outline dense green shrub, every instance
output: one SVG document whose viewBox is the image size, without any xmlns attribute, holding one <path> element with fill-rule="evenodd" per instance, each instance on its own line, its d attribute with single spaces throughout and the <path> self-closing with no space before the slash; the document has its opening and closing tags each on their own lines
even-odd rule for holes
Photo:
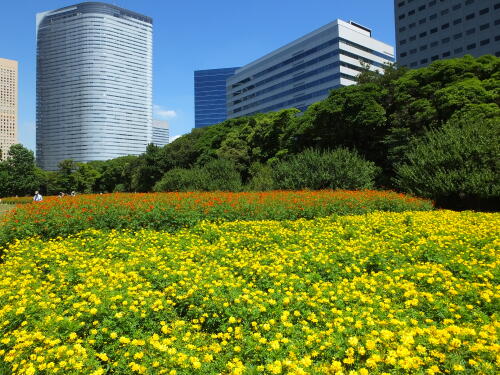
<svg viewBox="0 0 500 375">
<path fill-rule="evenodd" d="M 265 164 L 257 163 L 253 163 L 251 167 L 249 172 L 251 177 L 249 183 L 248 181 L 247 189 L 253 191 L 267 191 L 271 190 L 275 188 L 275 184 L 273 176 L 273 172 L 271 166 Z"/>
<path fill-rule="evenodd" d="M 324 189 L 369 189 L 374 186 L 374 182 L 378 169 L 374 163 L 363 159 L 357 152 L 343 148 L 339 148 L 333 151 L 321 151 L 313 149 L 308 149 L 299 154 L 289 157 L 282 161 L 276 163 L 273 169 L 273 176 L 276 186 L 281 189 L 291 190 L 302 189 L 311 189 L 315 190 Z"/>
<path fill-rule="evenodd" d="M 202 181 L 202 190 L 207 191 L 237 191 L 241 190 L 242 183 L 240 174 L 237 170 L 233 162 L 225 159 L 216 159 L 209 162 L 200 170 L 203 172 L 199 175 L 206 179 Z"/>
<path fill-rule="evenodd" d="M 209 162 L 202 168 L 196 167 L 189 169 L 175 168 L 167 172 L 160 181 L 155 184 L 154 191 L 158 192 L 171 191 L 239 191 L 241 188 L 241 178 L 239 173 L 232 162 L 224 159 L 217 159 Z"/>
<path fill-rule="evenodd" d="M 412 143 L 405 155 L 405 161 L 396 167 L 397 176 L 395 180 L 400 188 L 410 193 L 435 199 L 439 205 L 456 208 L 470 208 L 493 209 L 492 204 L 500 199 L 500 126 L 498 109 L 490 108 L 483 106 L 483 113 L 478 114 L 477 107 L 472 110 L 453 117 L 442 128 L 430 130 Z"/>
<path fill-rule="evenodd" d="M 198 191 L 203 190 L 202 183 L 209 177 L 203 175 L 205 171 L 198 168 L 187 169 L 181 168 L 175 168 L 165 173 L 161 180 L 156 183 L 153 190 L 157 192 L 178 191 Z"/>
</svg>

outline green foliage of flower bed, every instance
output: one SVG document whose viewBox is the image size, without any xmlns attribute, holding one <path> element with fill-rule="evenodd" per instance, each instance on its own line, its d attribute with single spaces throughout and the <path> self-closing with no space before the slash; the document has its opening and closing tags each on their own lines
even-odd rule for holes
<svg viewBox="0 0 500 375">
<path fill-rule="evenodd" d="M 331 215 L 363 214 L 378 210 L 385 211 L 432 210 L 432 202 L 392 192 L 368 191 L 326 191 L 274 191 L 262 193 L 177 193 L 131 194 L 122 193 L 103 195 L 85 195 L 61 198 L 53 197 L 18 208 L 0 221 L 0 245 L 4 245 L 14 240 L 38 235 L 44 238 L 52 238 L 73 234 L 88 228 L 103 229 L 137 229 L 146 228 L 173 232 L 184 227 L 190 227 L 203 220 L 215 221 L 260 220 L 264 219 L 285 220 L 321 217 Z"/>
</svg>

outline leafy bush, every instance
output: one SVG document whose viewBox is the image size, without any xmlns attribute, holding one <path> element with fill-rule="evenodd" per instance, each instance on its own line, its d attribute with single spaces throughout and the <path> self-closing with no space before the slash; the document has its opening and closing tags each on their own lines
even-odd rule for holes
<svg viewBox="0 0 500 375">
<path fill-rule="evenodd" d="M 266 164 L 257 163 L 253 163 L 249 171 L 251 177 L 249 182 L 247 188 L 252 191 L 268 191 L 274 189 L 276 185 L 274 181 L 272 167 Z"/>
<path fill-rule="evenodd" d="M 454 208 L 472 208 L 493 209 L 492 205 L 500 199 L 500 126 L 498 109 L 478 114 L 476 109 L 456 115 L 440 129 L 434 129 L 429 131 L 412 143 L 405 155 L 405 161 L 396 167 L 396 181 L 399 187 L 405 191 L 425 197 L 434 199 L 439 205 L 454 206 Z"/>
<path fill-rule="evenodd" d="M 217 159 L 209 162 L 201 168 L 195 167 L 189 169 L 179 168 L 175 168 L 165 173 L 161 180 L 156 183 L 153 190 L 157 192 L 172 191 L 237 191 L 241 189 L 241 178 L 233 163 L 227 160 L 221 159 Z"/>
<path fill-rule="evenodd" d="M 205 171 L 198 168 L 187 169 L 181 168 L 175 168 L 165 173 L 161 180 L 156 183 L 153 190 L 157 192 L 180 191 L 198 191 L 203 190 L 203 183 L 208 177 Z"/>
<path fill-rule="evenodd" d="M 373 162 L 366 161 L 355 152 L 344 148 L 339 148 L 333 151 L 320 151 L 312 149 L 308 149 L 301 153 L 279 162 L 273 167 L 273 175 L 276 186 L 281 189 L 287 189 L 291 190 L 302 189 L 311 189 L 315 190 L 324 189 L 369 189 L 374 186 L 374 182 L 378 169 Z"/>
<path fill-rule="evenodd" d="M 241 188 L 241 178 L 240 174 L 237 170 L 234 163 L 225 159 L 216 159 L 206 163 L 202 169 L 201 167 L 202 175 L 205 178 L 202 182 L 202 190 L 209 191 L 239 191 Z"/>
</svg>

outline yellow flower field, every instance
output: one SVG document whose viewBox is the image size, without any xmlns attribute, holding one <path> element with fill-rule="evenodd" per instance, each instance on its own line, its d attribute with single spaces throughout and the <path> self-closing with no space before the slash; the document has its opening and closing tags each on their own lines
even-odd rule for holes
<svg viewBox="0 0 500 375">
<path fill-rule="evenodd" d="M 143 230 L 138 232 L 106 232 L 87 230 L 75 236 L 47 241 L 32 239 L 18 241 L 7 248 L 0 269 L 0 374 L 337 374 L 496 374 L 500 365 L 500 347 L 498 339 L 500 214 L 436 211 L 431 212 L 381 213 L 310 220 L 203 223 L 175 234 Z"/>
</svg>

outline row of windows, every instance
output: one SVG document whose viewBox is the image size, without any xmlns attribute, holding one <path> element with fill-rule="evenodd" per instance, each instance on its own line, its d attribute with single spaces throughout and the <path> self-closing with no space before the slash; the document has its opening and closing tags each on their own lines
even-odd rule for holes
<svg viewBox="0 0 500 375">
<path fill-rule="evenodd" d="M 293 106 L 295 104 L 301 103 L 301 102 L 309 100 L 320 97 L 325 97 L 329 94 L 331 90 L 336 89 L 342 87 L 342 85 L 337 85 L 321 90 L 302 96 L 285 101 L 277 104 L 260 109 L 260 110 L 249 113 L 246 115 L 251 115 L 259 113 L 263 113 Z"/>
<path fill-rule="evenodd" d="M 333 80 L 337 80 L 343 77 L 348 79 L 355 80 L 356 78 L 352 76 L 341 73 L 337 73 L 320 79 L 307 83 L 279 93 L 262 99 L 246 105 L 242 107 L 235 108 L 232 113 L 235 113 L 258 106 L 267 102 L 269 102 L 277 99 L 283 97 L 320 85 Z"/>
<path fill-rule="evenodd" d="M 429 9 L 437 4 L 437 0 L 433 0 L 428 3 Z M 419 5 L 418 10 L 418 11 L 422 11 L 426 9 L 428 5 L 424 4 L 420 6 Z M 474 4 L 475 0 L 466 0 L 465 4 L 466 6 Z M 457 4 L 452 7 L 453 10 L 457 10 L 461 8 L 463 4 Z M 400 8 L 405 5 L 405 1 L 402 1 L 398 3 L 398 8 Z M 413 15 L 417 9 L 417 8 L 416 8 L 409 11 L 407 15 Z M 495 10 L 498 6 L 500 9 L 500 3 L 496 3 L 498 4 L 495 4 Z M 407 4 L 409 4 L 414 0 L 409 0 Z M 440 0 L 441 3 L 443 3 L 447 0 Z"/>
<path fill-rule="evenodd" d="M 383 64 L 367 59 L 363 57 L 350 52 L 339 49 L 337 49 L 330 52 L 312 59 L 307 62 L 300 64 L 296 65 L 293 67 L 284 71 L 267 78 L 248 86 L 237 91 L 232 92 L 232 96 L 234 97 L 254 89 L 258 87 L 282 78 L 288 75 L 295 73 L 299 74 L 303 73 L 304 69 L 311 66 L 336 56 L 340 54 L 345 56 L 350 57 L 359 61 L 360 60 L 368 64 L 379 67 L 383 67 Z M 351 65 L 352 70 L 357 68 L 353 65 Z M 247 82 L 251 81 L 249 78 Z M 235 86 L 233 84 L 233 89 Z"/>
<path fill-rule="evenodd" d="M 476 48 L 477 48 L 477 43 L 472 43 L 467 45 L 465 49 L 468 51 L 472 50 Z M 489 38 L 482 40 L 479 42 L 479 46 L 484 46 L 489 44 L 490 42 L 490 38 Z M 459 47 L 454 50 L 455 55 L 463 52 L 464 51 L 463 47 Z M 416 49 L 412 49 L 409 54 L 411 55 L 416 53 L 417 51 Z M 495 36 L 495 41 L 500 41 L 500 35 L 496 37 Z M 406 57 L 408 53 L 403 53 L 402 52 L 401 57 Z M 426 49 L 424 45 L 423 47 L 420 47 L 420 51 L 422 51 Z M 447 55 L 442 57 L 446 57 L 450 56 L 450 52 L 444 52 L 448 54 Z M 430 59 L 433 61 L 439 58 L 437 54 L 435 59 Z M 425 62 L 421 62 L 422 64 Z"/>
<path fill-rule="evenodd" d="M 255 74 L 251 77 L 254 79 L 258 78 L 271 72 L 278 69 L 290 64 L 299 62 L 305 57 L 327 48 L 341 42 L 377 56 L 380 56 L 388 60 L 393 61 L 393 57 L 373 50 L 361 45 L 347 40 L 343 38 L 334 38 L 315 47 L 311 48 L 292 57 L 279 63 L 267 68 L 262 71 Z M 249 82 L 252 78 L 247 78 L 231 86 L 235 88 L 245 83 Z M 373 62 L 371 63 L 375 64 L 383 65 L 379 63 Z"/>
<path fill-rule="evenodd" d="M 410 4 L 415 0 L 406 0 L 408 1 L 402 0 L 404 1 L 400 1 L 397 6 L 400 7 L 404 6 L 406 4 Z M 431 7 L 435 6 L 437 4 L 437 0 L 431 0 L 430 2 L 429 0 L 428 6 Z M 465 5 L 470 5 L 472 4 L 476 1 L 474 0 L 466 0 Z M 419 11 L 424 10 L 426 7 L 426 5 L 424 4 L 418 8 Z M 440 0 L 441 3 L 445 2 L 447 0 Z M 461 6 L 461 4 L 457 4 L 459 9 Z M 478 0 L 480 1 L 482 0 Z"/>
<path fill-rule="evenodd" d="M 340 66 L 343 66 L 353 70 L 362 72 L 362 68 L 355 65 L 344 62 L 336 61 L 336 62 L 326 65 L 310 71 L 306 73 L 300 74 L 277 84 L 251 94 L 241 98 L 237 100 L 232 103 L 233 105 L 238 104 L 244 101 L 252 99 L 280 88 L 288 86 L 295 83 L 298 83 L 306 79 L 319 74 L 336 68 Z"/>
<path fill-rule="evenodd" d="M 467 21 L 473 20 L 475 17 L 475 13 L 471 13 L 462 18 L 458 18 L 452 21 L 452 24 L 455 26 L 462 23 L 464 18 L 466 22 Z M 448 22 L 442 25 L 441 26 L 441 30 L 444 30 L 450 27 L 450 22 Z M 488 13 L 490 8 L 486 8 L 479 12 L 479 15 L 483 15 Z M 411 29 L 417 26 L 416 22 L 413 22 L 408 25 L 408 29 Z M 426 18 L 421 18 L 418 23 L 419 25 L 424 24 L 427 22 Z M 402 26 L 399 28 L 399 32 L 403 32 L 407 30 L 407 26 Z M 429 16 L 429 20 L 433 20 L 437 18 L 437 14 L 436 14 Z M 433 33 L 438 31 L 438 27 L 436 27 L 432 29 Z"/>
</svg>

